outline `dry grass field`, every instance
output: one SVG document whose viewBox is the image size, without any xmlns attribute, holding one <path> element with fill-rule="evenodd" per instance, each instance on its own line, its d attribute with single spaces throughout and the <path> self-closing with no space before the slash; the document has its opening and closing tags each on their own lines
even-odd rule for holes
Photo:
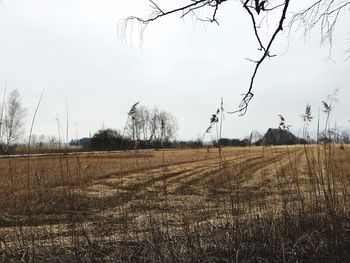
<svg viewBox="0 0 350 263">
<path fill-rule="evenodd" d="M 0 158 L 0 261 L 7 262 L 308 262 L 345 262 L 350 255 L 350 148 L 341 149 L 338 145 L 320 146 L 299 146 L 223 148 L 221 157 L 217 148 L 174 150 L 142 150 L 114 153 L 81 153 L 73 155 L 60 155 Z"/>
</svg>

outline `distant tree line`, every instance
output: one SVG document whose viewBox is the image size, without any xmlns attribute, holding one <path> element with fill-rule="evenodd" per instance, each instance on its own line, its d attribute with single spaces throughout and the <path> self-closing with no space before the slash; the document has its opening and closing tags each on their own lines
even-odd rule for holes
<svg viewBox="0 0 350 263">
<path fill-rule="evenodd" d="M 125 126 L 123 132 L 115 129 L 101 129 L 94 134 L 90 141 L 90 148 L 93 150 L 117 150 L 140 149 L 171 147 L 172 141 L 175 137 L 178 127 L 177 120 L 171 113 L 154 108 L 155 109 L 150 110 L 146 107 L 137 103 L 135 103 L 129 112 L 127 121 Z"/>
<path fill-rule="evenodd" d="M 220 141 L 214 143 L 214 146 L 218 146 L 219 145 L 223 147 L 231 146 L 242 147 L 249 146 L 250 144 L 250 143 L 249 139 L 244 139 L 242 140 L 238 139 L 234 139 L 222 138 L 218 140 Z"/>
<path fill-rule="evenodd" d="M 202 147 L 203 143 L 202 139 L 183 141 L 176 140 L 176 134 L 178 130 L 178 126 L 177 119 L 170 113 L 156 108 L 150 109 L 136 102 L 128 113 L 126 125 L 122 130 L 112 129 L 99 129 L 92 137 L 73 140 L 68 144 L 72 146 L 80 146 L 79 150 L 87 151 L 91 150 L 106 151 L 117 150 L 161 148 L 195 148 Z M 26 114 L 26 110 L 22 105 L 20 94 L 16 89 L 7 94 L 5 89 L 4 94 L 0 102 L 0 154 L 9 154 L 25 150 L 27 140 L 23 140 L 24 128 L 23 130 Z M 297 138 L 288 131 L 289 126 L 282 115 L 279 115 L 280 119 L 278 129 L 271 129 L 263 136 L 254 130 L 249 137 L 244 140 L 223 138 L 212 142 L 213 146 L 235 146 L 242 147 L 252 145 L 268 145 L 306 143 L 318 143 L 309 137 L 306 129 L 312 118 L 311 113 L 311 108 L 308 104 L 305 112 L 302 116 L 304 123 L 303 139 Z M 331 129 L 328 123 L 329 115 L 333 107 L 333 100 L 337 93 L 335 91 L 333 98 L 330 102 L 322 102 L 324 107 L 323 111 L 327 114 L 327 120 L 324 131 L 317 136 L 323 144 L 324 140 L 328 142 L 340 144 L 350 144 L 350 134 L 349 130 L 345 130 L 341 131 L 337 128 Z M 31 148 L 40 152 L 45 150 L 60 151 L 67 151 L 68 142 L 64 142 L 64 147 L 62 148 L 62 141 L 60 137 L 41 135 L 39 136 L 31 135 Z"/>
<path fill-rule="evenodd" d="M 204 146 L 201 140 L 180 141 L 174 140 L 166 140 L 162 142 L 160 139 L 152 140 L 137 139 L 135 140 L 129 136 L 125 135 L 123 136 L 121 132 L 117 130 L 113 129 L 101 129 L 97 132 L 96 132 L 90 140 L 86 140 L 86 137 L 83 142 L 76 141 L 72 141 L 70 145 L 80 145 L 87 150 L 102 151 L 128 150 L 137 149 L 149 149 L 172 148 L 196 148 Z"/>
</svg>

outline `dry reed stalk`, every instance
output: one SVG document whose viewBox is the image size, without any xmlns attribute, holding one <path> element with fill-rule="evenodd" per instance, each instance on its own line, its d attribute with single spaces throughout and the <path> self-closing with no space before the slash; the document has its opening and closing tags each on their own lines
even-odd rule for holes
<svg viewBox="0 0 350 263">
<path fill-rule="evenodd" d="M 29 198 L 30 192 L 30 149 L 32 133 L 37 113 L 41 103 L 44 91 L 44 88 L 41 93 L 37 104 L 35 109 L 31 124 L 30 129 L 28 141 L 28 145 L 27 160 L 27 186 L 28 196 Z"/>
</svg>

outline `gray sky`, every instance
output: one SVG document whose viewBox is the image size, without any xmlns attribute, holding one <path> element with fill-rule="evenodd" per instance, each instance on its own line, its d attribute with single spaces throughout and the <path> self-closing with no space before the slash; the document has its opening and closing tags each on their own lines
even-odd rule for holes
<svg viewBox="0 0 350 263">
<path fill-rule="evenodd" d="M 46 89 L 34 128 L 34 134 L 57 135 L 57 124 L 55 119 L 58 115 L 63 126 L 65 122 L 65 103 L 68 102 L 70 122 L 70 137 L 75 139 L 77 127 L 79 137 L 89 136 L 89 131 L 93 133 L 102 126 L 122 129 L 129 109 L 137 101 L 150 108 L 157 107 L 172 113 L 178 120 L 180 129 L 177 136 L 181 139 L 194 139 L 203 134 L 209 123 L 209 118 L 219 105 L 222 96 L 227 111 L 236 109 L 240 100 L 240 94 L 246 91 L 254 65 L 245 58 L 258 59 L 257 45 L 248 16 L 236 0 L 223 4 L 218 14 L 220 26 L 198 22 L 191 18 L 179 19 L 179 15 L 168 17 L 149 25 L 144 33 L 142 44 L 138 36 L 136 25 L 122 40 L 118 35 L 118 24 L 121 19 L 131 15 L 147 15 L 150 10 L 146 0 L 121 1 L 117 0 L 63 0 L 59 1 L 39 0 L 2 0 L 3 5 L 0 9 L 0 91 L 2 95 L 6 80 L 10 89 L 18 89 L 22 97 L 24 106 L 28 108 L 26 127 L 28 127 L 42 89 Z M 319 46 L 319 33 L 316 29 L 310 36 L 304 37 L 301 31 L 295 32 L 288 39 L 287 32 L 279 36 L 272 49 L 278 56 L 268 60 L 262 66 L 255 83 L 254 96 L 246 116 L 226 115 L 223 133 L 224 137 L 242 137 L 249 134 L 251 130 L 265 131 L 270 127 L 277 127 L 279 114 L 283 115 L 297 132 L 302 126 L 300 115 L 308 102 L 316 116 L 321 101 L 336 88 L 339 88 L 339 101 L 336 105 L 331 121 L 348 128 L 350 116 L 348 104 L 350 100 L 350 65 L 344 53 L 348 48 L 350 25 L 348 16 L 344 15 L 337 25 L 332 55 L 334 62 L 327 59 L 329 46 Z M 172 6 L 170 0 L 160 0 L 160 4 L 165 9 Z M 274 23 L 270 17 L 270 28 Z"/>
</svg>

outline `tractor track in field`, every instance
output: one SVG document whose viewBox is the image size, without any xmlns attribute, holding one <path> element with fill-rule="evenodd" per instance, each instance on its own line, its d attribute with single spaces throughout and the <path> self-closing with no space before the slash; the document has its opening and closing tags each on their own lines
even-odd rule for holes
<svg viewBox="0 0 350 263">
<path fill-rule="evenodd" d="M 117 205 L 124 205 L 131 201 L 140 200 L 144 199 L 150 193 L 155 193 L 162 194 L 165 188 L 168 195 L 182 195 L 186 194 L 195 195 L 204 195 L 211 186 L 211 180 L 220 180 L 224 177 L 218 177 L 218 173 L 223 170 L 223 165 L 216 157 L 208 159 L 185 161 L 174 164 L 148 168 L 135 172 L 128 172 L 120 177 L 120 174 L 114 174 L 114 176 L 92 181 L 85 189 L 82 189 L 82 194 L 87 196 L 114 199 L 118 200 Z M 276 161 L 285 163 L 289 158 L 286 150 L 280 151 L 264 156 L 259 152 L 247 154 L 237 154 L 225 157 L 225 167 L 235 169 L 235 172 L 245 174 L 243 180 L 250 183 L 252 177 L 267 166 L 276 165 Z M 224 179 L 227 182 L 236 180 L 235 174 L 229 174 L 229 170 Z M 187 191 L 189 186 L 194 191 Z M 99 189 L 102 189 L 103 193 L 99 194 Z"/>
<path fill-rule="evenodd" d="M 187 161 L 175 164 L 153 167 L 155 168 L 148 168 L 142 169 L 136 172 L 129 171 L 122 175 L 118 173 L 111 173 L 104 177 L 104 178 L 92 181 L 90 185 L 97 184 L 106 184 L 106 186 L 114 187 L 118 188 L 125 188 L 125 190 L 133 190 L 138 191 L 149 186 L 157 183 L 166 181 L 170 182 L 174 180 L 189 178 L 189 176 L 197 176 L 198 173 L 209 172 L 215 172 L 220 169 L 221 165 L 218 161 L 214 163 L 211 162 L 219 159 L 217 158 L 211 158 L 211 159 L 191 161 Z M 229 164 L 239 159 L 240 157 L 229 158 Z M 209 161 L 210 163 L 208 166 Z"/>
<path fill-rule="evenodd" d="M 10 225 L 6 228 L 0 228 L 7 236 L 16 235 L 17 224 L 29 231 L 38 231 L 38 238 L 46 238 L 44 229 L 49 226 L 58 238 L 64 240 L 69 238 L 69 216 L 76 216 L 88 230 L 99 238 L 104 235 L 109 237 L 113 232 L 117 238 L 125 225 L 131 228 L 139 229 L 152 216 L 164 219 L 175 230 L 183 223 L 183 218 L 187 218 L 191 224 L 199 224 L 203 222 L 218 222 L 226 216 L 250 217 L 263 216 L 267 213 L 281 214 L 283 202 L 288 204 L 287 208 L 300 205 L 298 198 L 305 196 L 308 201 L 309 182 L 305 151 L 303 146 L 294 147 L 272 147 L 223 149 L 223 162 L 219 157 L 216 148 L 206 152 L 205 149 L 189 151 L 164 151 L 164 159 L 162 150 L 147 154 L 140 153 L 137 157 L 113 155 L 81 155 L 81 173 L 87 177 L 73 185 L 68 181 L 61 184 L 56 183 L 47 187 L 32 189 L 38 199 L 42 194 L 44 202 L 36 203 L 51 206 L 56 213 L 38 214 L 31 218 L 16 212 L 5 214 L 3 222 Z M 34 158 L 31 167 L 38 165 L 38 172 L 42 166 L 46 169 L 44 174 L 54 179 L 59 178 L 60 170 L 53 170 L 52 167 L 60 168 L 58 161 L 50 156 L 39 156 Z M 348 152 L 343 151 L 341 157 L 343 161 L 338 164 L 344 166 L 344 176 L 348 175 L 346 161 L 349 157 Z M 20 173 L 26 170 L 26 166 L 20 166 L 15 171 L 25 179 L 26 173 Z M 27 160 L 18 157 L 16 165 Z M 71 167 L 75 168 L 75 159 L 70 159 Z M 68 167 L 68 161 L 63 163 L 64 167 Z M 48 165 L 48 160 L 53 160 L 53 164 Z M 77 205 L 70 207 L 69 202 Z M 18 224 L 17 217 L 21 220 Z"/>
</svg>

